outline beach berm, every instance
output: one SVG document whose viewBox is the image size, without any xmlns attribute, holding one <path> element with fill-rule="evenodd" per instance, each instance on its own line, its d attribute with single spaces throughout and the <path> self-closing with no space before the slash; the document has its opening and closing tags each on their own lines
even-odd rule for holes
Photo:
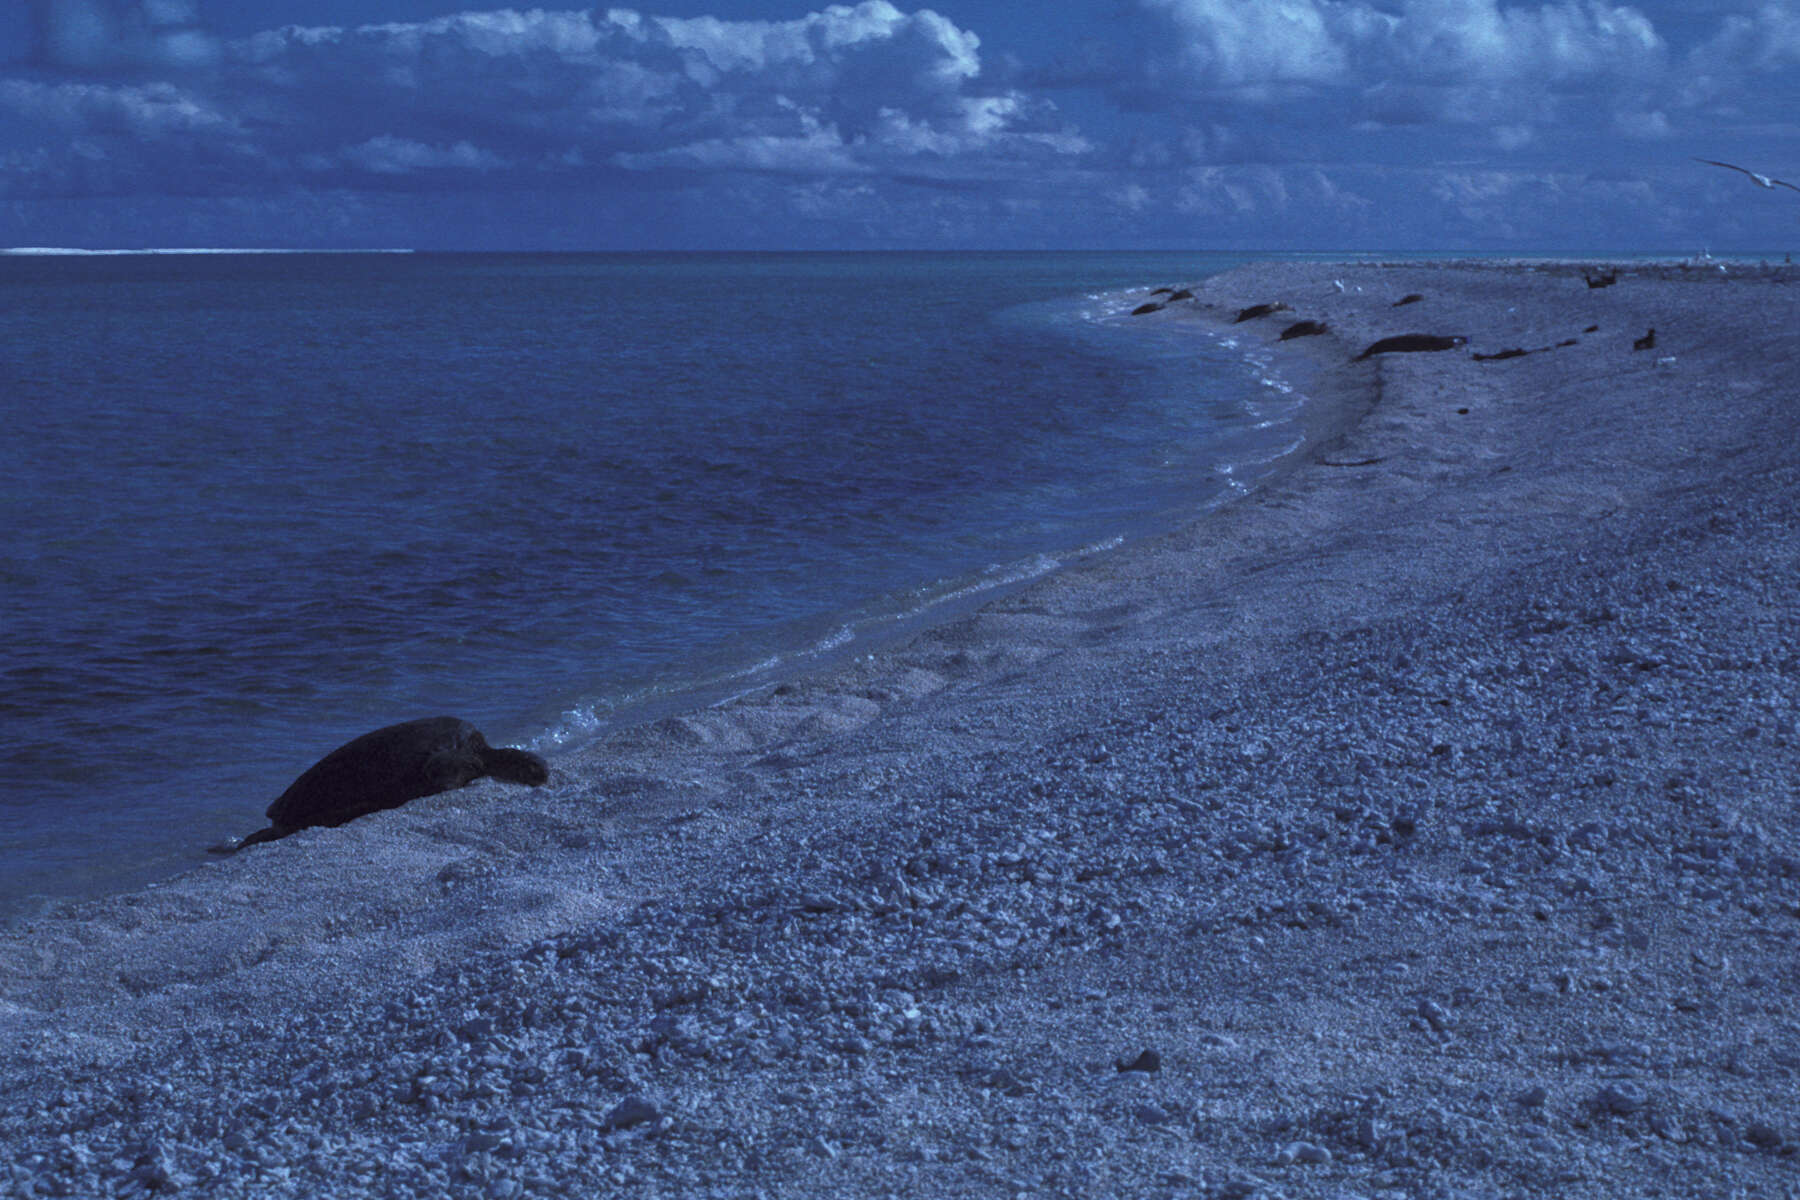
<svg viewBox="0 0 1800 1200">
<path fill-rule="evenodd" d="M 1701 263 L 1262 264 L 1165 291 L 1158 310 L 1132 318 L 1311 362 L 1310 437 L 1276 479 L 1174 532 L 1094 556 L 880 653 L 563 754 L 542 789 L 477 783 L 330 829 L 309 829 L 145 892 L 70 906 L 7 931 L 0 943 L 0 1183 L 22 1197 L 178 1190 L 207 1197 L 465 1195 L 1714 1197 L 1787 1194 L 1800 1161 L 1800 956 L 1800 638 L 1792 329 L 1800 326 L 1800 282 L 1788 271 Z M 1276 299 L 1328 332 L 1280 343 L 1283 321 L 1233 321 Z M 1467 337 L 1440 352 L 1357 355 L 1383 337 Z"/>
</svg>

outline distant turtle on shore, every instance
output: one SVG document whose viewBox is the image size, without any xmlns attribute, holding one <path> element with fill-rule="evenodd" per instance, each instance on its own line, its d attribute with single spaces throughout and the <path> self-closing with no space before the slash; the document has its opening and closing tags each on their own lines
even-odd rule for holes
<svg viewBox="0 0 1800 1200">
<path fill-rule="evenodd" d="M 1371 344 L 1351 361 L 1362 361 L 1378 354 L 1401 352 L 1423 352 L 1447 350 L 1465 345 L 1468 339 L 1460 335 L 1448 336 L 1413 333 L 1393 336 L 1381 339 Z"/>
<path fill-rule="evenodd" d="M 1253 305 L 1240 310 L 1234 319 L 1233 323 L 1239 323 L 1269 315 L 1278 312 L 1290 311 L 1290 307 L 1286 302 L 1276 302 Z"/>
<path fill-rule="evenodd" d="M 520 749 L 491 747 L 470 722 L 447 716 L 398 723 L 359 736 L 329 754 L 299 776 L 266 810 L 270 825 L 238 841 L 211 848 L 217 853 L 231 853 L 253 844 L 272 841 L 311 826 L 337 826 L 373 812 L 398 807 L 414 799 L 458 788 L 484 776 L 537 787 L 549 779 L 549 768 L 541 757 Z"/>
</svg>

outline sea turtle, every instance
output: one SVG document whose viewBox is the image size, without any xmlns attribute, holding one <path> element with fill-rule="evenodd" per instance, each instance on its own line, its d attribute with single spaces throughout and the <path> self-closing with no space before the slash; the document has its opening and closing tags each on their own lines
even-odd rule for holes
<svg viewBox="0 0 1800 1200">
<path fill-rule="evenodd" d="M 472 723 L 446 716 L 404 722 L 368 732 L 337 748 L 299 776 L 266 810 L 270 825 L 238 841 L 213 848 L 226 854 L 256 843 L 275 840 L 312 825 L 336 826 L 376 811 L 394 808 L 418 798 L 461 787 L 484 776 L 537 787 L 549 779 L 549 768 L 541 757 L 520 749 L 491 747 Z"/>
<path fill-rule="evenodd" d="M 1360 362 L 1378 354 L 1401 352 L 1442 351 L 1466 345 L 1468 339 L 1464 335 L 1446 336 L 1413 333 L 1392 336 L 1378 340 L 1370 345 L 1352 361 Z"/>
<path fill-rule="evenodd" d="M 1273 313 L 1290 311 L 1290 307 L 1287 303 L 1280 301 L 1249 306 L 1240 310 L 1234 319 L 1233 323 L 1239 323 L 1269 315 Z"/>
</svg>

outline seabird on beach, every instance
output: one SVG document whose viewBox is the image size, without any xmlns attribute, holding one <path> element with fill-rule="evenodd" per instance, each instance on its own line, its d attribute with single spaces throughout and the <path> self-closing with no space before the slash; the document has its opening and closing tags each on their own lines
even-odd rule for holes
<svg viewBox="0 0 1800 1200">
<path fill-rule="evenodd" d="M 1716 160 L 1705 159 L 1696 157 L 1694 161 L 1716 166 L 1739 172 L 1747 176 L 1759 186 L 1765 189 L 1772 189 L 1776 187 L 1783 187 L 1800 192 L 1800 186 L 1784 180 L 1776 179 L 1744 167 Z"/>
</svg>

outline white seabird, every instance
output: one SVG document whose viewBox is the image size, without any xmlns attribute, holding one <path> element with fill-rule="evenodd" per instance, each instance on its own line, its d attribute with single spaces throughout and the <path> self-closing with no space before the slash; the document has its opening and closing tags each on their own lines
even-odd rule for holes
<svg viewBox="0 0 1800 1200">
<path fill-rule="evenodd" d="M 1775 187 L 1783 187 L 1800 192 L 1800 185 L 1774 178 L 1740 166 L 1716 160 L 1710 160 L 1696 157 L 1694 161 L 1725 168 L 1739 172 L 1748 176 L 1759 186 L 1765 189 L 1771 189 Z"/>
</svg>

